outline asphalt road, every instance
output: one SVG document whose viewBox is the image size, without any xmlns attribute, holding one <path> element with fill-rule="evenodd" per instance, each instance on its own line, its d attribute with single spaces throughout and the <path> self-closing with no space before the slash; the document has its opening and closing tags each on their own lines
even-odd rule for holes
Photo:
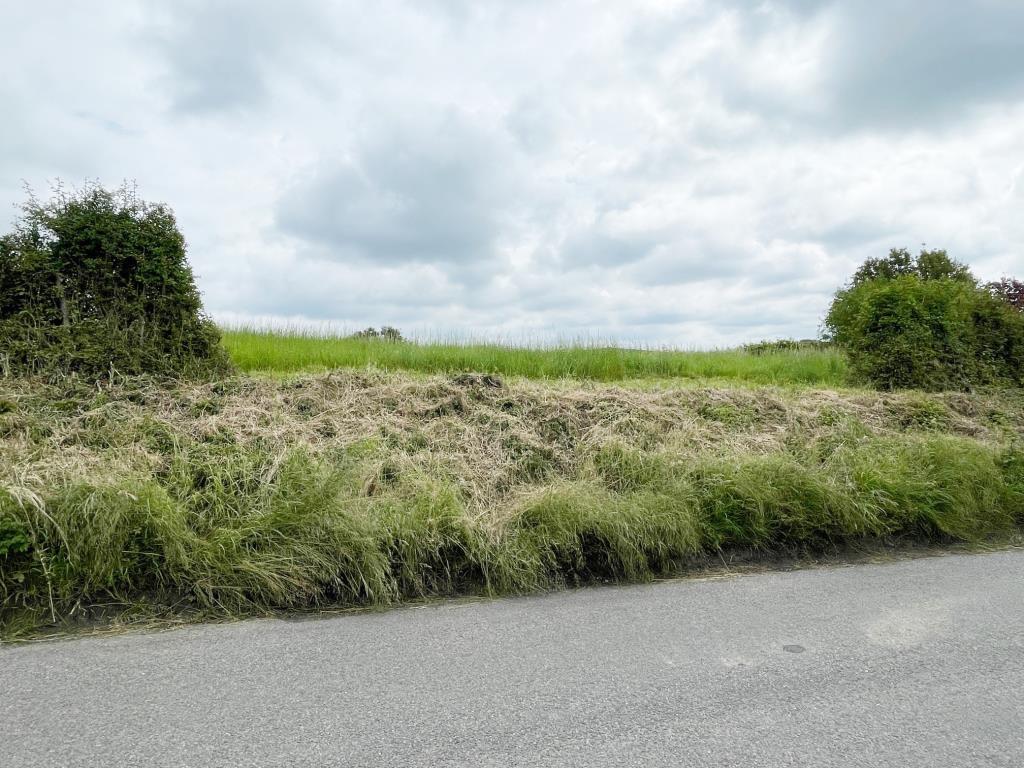
<svg viewBox="0 0 1024 768">
<path fill-rule="evenodd" d="M 615 588 L 600 588 L 521 599 L 463 602 L 301 621 L 261 620 L 152 633 L 0 647 L 0 765 L 21 768 L 40 766 L 600 766 L 1024 766 L 1024 551 L 1003 552 Z"/>
</svg>

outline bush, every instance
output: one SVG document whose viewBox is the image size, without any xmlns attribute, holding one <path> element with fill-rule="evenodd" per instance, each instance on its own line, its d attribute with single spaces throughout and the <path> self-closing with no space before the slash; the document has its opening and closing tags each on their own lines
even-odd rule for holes
<svg viewBox="0 0 1024 768">
<path fill-rule="evenodd" d="M 893 251 L 888 260 L 868 261 L 855 275 L 849 287 L 839 290 L 825 320 L 826 334 L 847 351 L 852 374 L 882 389 L 917 388 L 930 390 L 965 389 L 984 384 L 1020 384 L 1024 378 L 1024 315 L 1015 311 L 1009 304 L 977 285 L 963 266 L 952 261 L 941 251 L 923 253 L 906 267 L 904 251 Z"/>
<path fill-rule="evenodd" d="M 44 204 L 30 197 L 14 232 L 0 238 L 0 346 L 4 351 L 3 365 L 8 373 L 102 377 L 113 369 L 122 374 L 145 373 L 171 374 L 223 370 L 229 366 L 216 327 L 203 315 L 200 296 L 186 258 L 185 243 L 170 209 L 139 200 L 132 188 L 125 186 L 112 191 L 92 183 L 73 193 L 58 187 L 52 200 Z"/>
</svg>

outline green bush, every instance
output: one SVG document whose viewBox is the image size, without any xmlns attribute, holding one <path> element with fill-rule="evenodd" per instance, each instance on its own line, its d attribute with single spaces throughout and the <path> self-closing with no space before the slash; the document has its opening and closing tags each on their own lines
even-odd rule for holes
<svg viewBox="0 0 1024 768">
<path fill-rule="evenodd" d="M 101 377 L 111 372 L 172 374 L 224 370 L 229 366 L 216 328 L 203 314 L 200 297 L 186 258 L 185 243 L 170 209 L 139 200 L 130 186 L 111 191 L 92 183 L 73 193 L 58 187 L 54 198 L 44 204 L 30 197 L 14 232 L 0 238 L 0 348 L 6 373 Z"/>
<path fill-rule="evenodd" d="M 1024 317 L 1007 303 L 979 286 L 962 266 L 950 261 L 943 252 L 925 252 L 907 269 L 895 269 L 888 261 L 862 266 L 849 286 L 838 292 L 824 323 L 828 337 L 846 350 L 852 374 L 882 389 L 917 388 L 930 390 L 965 389 L 984 384 L 1020 384 L 1024 378 Z M 889 259 L 901 265 L 903 252 L 893 252 Z"/>
</svg>

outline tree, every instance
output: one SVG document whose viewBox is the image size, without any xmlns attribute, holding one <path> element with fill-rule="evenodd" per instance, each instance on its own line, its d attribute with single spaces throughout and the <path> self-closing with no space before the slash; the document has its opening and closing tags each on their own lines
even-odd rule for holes
<svg viewBox="0 0 1024 768">
<path fill-rule="evenodd" d="M 14 372 L 100 376 L 110 372 L 171 374 L 225 369 L 228 365 L 216 326 L 203 314 L 201 299 L 186 257 L 185 242 L 169 207 L 139 200 L 133 187 L 126 186 L 110 191 L 97 184 L 89 184 L 71 193 L 58 185 L 53 198 L 43 204 L 30 195 L 14 231 L 0 239 L 0 349 L 6 354 L 5 365 Z"/>
<path fill-rule="evenodd" d="M 945 250 L 923 250 L 914 258 L 906 248 L 892 248 L 886 258 L 868 258 L 855 273 L 851 281 L 853 286 L 870 280 L 881 279 L 894 279 L 902 276 L 915 275 L 925 280 L 948 279 L 965 282 L 976 282 L 967 266 L 950 258 Z"/>
</svg>

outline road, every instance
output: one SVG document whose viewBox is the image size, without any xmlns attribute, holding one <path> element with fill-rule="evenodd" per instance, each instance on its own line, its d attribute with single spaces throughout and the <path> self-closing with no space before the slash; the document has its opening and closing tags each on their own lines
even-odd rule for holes
<svg viewBox="0 0 1024 768">
<path fill-rule="evenodd" d="M 1024 551 L 988 554 L 950 555 L 893 562 L 575 591 L 527 598 L 450 602 L 397 610 L 292 621 L 257 620 L 174 630 L 0 647 L 0 765 L 21 768 L 40 766 L 231 766 L 901 766 L 1024 766 Z"/>
</svg>

